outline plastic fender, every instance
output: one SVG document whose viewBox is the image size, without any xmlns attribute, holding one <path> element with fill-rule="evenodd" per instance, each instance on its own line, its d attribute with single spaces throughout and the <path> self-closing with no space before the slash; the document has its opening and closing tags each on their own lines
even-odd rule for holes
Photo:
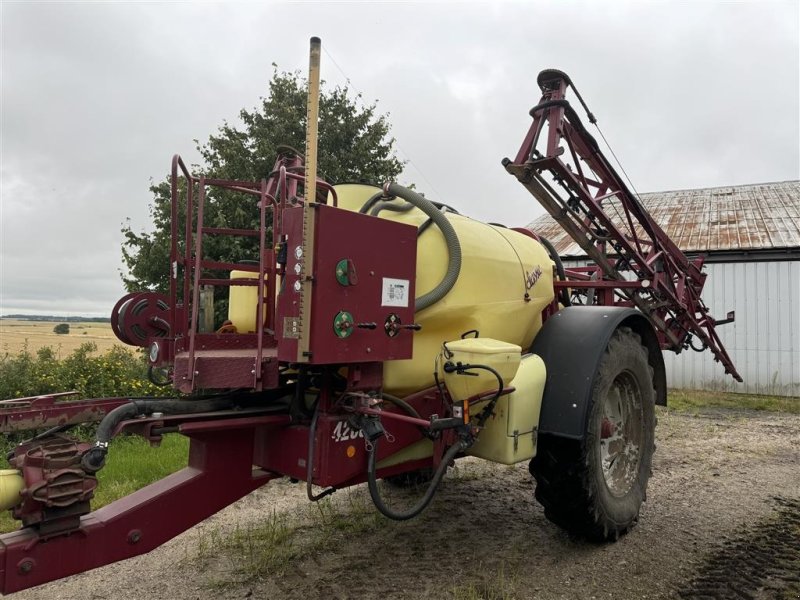
<svg viewBox="0 0 800 600">
<path fill-rule="evenodd" d="M 643 314 L 633 308 L 593 306 L 577 306 L 565 308 L 549 318 L 533 342 L 530 351 L 540 356 L 546 365 L 547 373 L 538 432 L 573 439 L 581 439 L 585 434 L 585 424 L 591 391 L 598 364 L 614 331 L 621 326 L 628 326 L 639 335 L 648 351 L 648 358 L 654 374 L 657 404 L 666 404 L 666 383 L 663 359 L 656 335 L 652 326 Z"/>
</svg>

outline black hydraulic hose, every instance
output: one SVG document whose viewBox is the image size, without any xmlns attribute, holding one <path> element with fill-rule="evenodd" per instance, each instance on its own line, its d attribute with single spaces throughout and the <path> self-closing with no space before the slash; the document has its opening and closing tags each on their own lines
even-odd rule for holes
<svg viewBox="0 0 800 600">
<path fill-rule="evenodd" d="M 393 404 L 404 411 L 410 416 L 420 419 L 422 418 L 416 409 L 404 400 L 398 397 L 386 393 L 382 393 L 382 398 L 387 401 Z M 429 439 L 432 439 L 431 432 L 424 427 L 418 426 L 417 428 L 423 436 Z"/>
<path fill-rule="evenodd" d="M 562 260 L 552 243 L 546 238 L 542 236 L 538 236 L 541 243 L 547 249 L 548 253 L 555 264 L 558 276 L 561 281 L 566 281 L 565 271 Z M 572 305 L 567 289 L 563 288 L 560 292 L 560 300 L 564 307 L 567 307 Z"/>
<path fill-rule="evenodd" d="M 505 384 L 500 374 L 494 368 L 487 365 L 478 364 L 446 363 L 443 370 L 447 373 L 455 372 L 464 375 L 468 375 L 467 371 L 476 369 L 488 371 L 497 379 L 498 383 L 497 391 L 480 413 L 477 420 L 477 424 L 478 428 L 482 428 L 487 420 L 493 413 L 495 405 L 501 396 L 504 389 Z"/>
<path fill-rule="evenodd" d="M 416 409 L 404 400 L 396 396 L 391 395 L 386 393 L 382 393 L 382 398 L 404 410 L 408 415 L 416 418 L 421 419 L 420 415 Z"/>
<path fill-rule="evenodd" d="M 444 236 L 448 252 L 448 267 L 444 277 L 433 290 L 416 299 L 415 304 L 415 311 L 420 311 L 434 304 L 446 296 L 456 283 L 460 272 L 462 259 L 460 244 L 455 229 L 443 213 L 431 202 L 419 194 L 395 183 L 387 183 L 384 187 L 384 192 L 388 195 L 394 195 L 417 207 L 424 213 L 437 225 Z"/>
<path fill-rule="evenodd" d="M 16 446 L 20 446 L 31 443 L 68 430 L 76 426 L 76 424 L 64 424 L 55 426 L 33 436 L 16 444 Z M 11 461 L 15 454 L 15 450 L 12 448 L 6 455 L 6 460 Z"/>
<path fill-rule="evenodd" d="M 369 452 L 368 463 L 368 486 L 371 497 L 377 509 L 385 516 L 391 519 L 401 521 L 410 519 L 421 513 L 430 503 L 450 463 L 458 453 L 462 452 L 469 446 L 466 441 L 460 440 L 446 451 L 423 497 L 410 509 L 406 511 L 396 511 L 387 506 L 381 496 L 377 486 L 376 467 L 376 460 L 378 441 L 375 439 Z"/>
<path fill-rule="evenodd" d="M 306 461 L 307 465 L 306 478 L 306 486 L 307 496 L 310 501 L 315 502 L 335 492 L 337 488 L 330 487 L 319 494 L 315 495 L 312 488 L 313 468 L 313 462 L 315 449 L 317 425 L 319 413 L 319 401 L 318 401 L 311 423 L 309 431 L 308 454 Z"/>
<path fill-rule="evenodd" d="M 81 461 L 81 466 L 87 473 L 94 473 L 103 468 L 109 445 L 115 427 L 122 421 L 140 416 L 159 412 L 167 414 L 189 414 L 205 412 L 212 412 L 232 408 L 234 401 L 229 397 L 220 397 L 202 400 L 150 399 L 133 400 L 114 409 L 106 414 L 98 426 L 95 436 L 95 445 L 83 454 Z"/>
<path fill-rule="evenodd" d="M 152 364 L 148 366 L 147 374 L 148 380 L 154 385 L 160 387 L 164 387 L 172 384 L 172 380 L 167 376 L 162 380 L 158 380 L 155 376 L 155 368 Z"/>
</svg>

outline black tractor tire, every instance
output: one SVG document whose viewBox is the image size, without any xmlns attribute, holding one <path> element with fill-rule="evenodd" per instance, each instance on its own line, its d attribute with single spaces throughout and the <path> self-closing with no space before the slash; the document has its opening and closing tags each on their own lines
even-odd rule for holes
<svg viewBox="0 0 800 600">
<path fill-rule="evenodd" d="M 641 505 L 645 500 L 654 449 L 655 424 L 653 372 L 640 337 L 627 327 L 620 327 L 613 335 L 599 363 L 592 387 L 583 439 L 577 440 L 549 435 L 540 436 L 537 447 L 537 454 L 530 463 L 530 470 L 536 482 L 535 497 L 545 510 L 545 516 L 551 521 L 574 535 L 598 542 L 615 541 L 637 523 Z"/>
</svg>

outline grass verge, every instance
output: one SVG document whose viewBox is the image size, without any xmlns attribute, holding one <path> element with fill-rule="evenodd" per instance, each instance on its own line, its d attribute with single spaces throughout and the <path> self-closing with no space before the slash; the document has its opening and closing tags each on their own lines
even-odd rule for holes
<svg viewBox="0 0 800 600">
<path fill-rule="evenodd" d="M 144 439 L 137 436 L 125 436 L 117 438 L 111 443 L 107 464 L 98 475 L 99 483 L 92 505 L 92 509 L 97 509 L 133 492 L 178 470 L 187 464 L 189 440 L 183 436 L 175 434 L 165 435 L 160 447 L 152 448 Z M 20 523 L 12 518 L 9 511 L 3 511 L 0 515 L 0 534 L 19 529 Z"/>
<path fill-rule="evenodd" d="M 224 588 L 232 584 L 244 584 L 265 575 L 282 575 L 294 561 L 335 549 L 343 542 L 368 531 L 374 531 L 386 525 L 387 521 L 375 509 L 363 489 L 347 489 L 337 494 L 338 498 L 326 498 L 314 504 L 301 506 L 290 512 L 272 512 L 267 519 L 256 525 L 236 526 L 232 532 L 215 529 L 200 534 L 194 552 L 187 556 L 187 560 L 206 570 L 215 566 L 218 570 L 216 577 L 212 575 L 208 580 L 210 588 Z M 224 557 L 224 565 L 219 564 L 220 557 Z"/>
<path fill-rule="evenodd" d="M 668 393 L 667 405 L 669 409 L 684 412 L 696 413 L 703 409 L 713 408 L 764 411 L 800 414 L 800 397 L 782 397 L 740 394 L 706 391 L 670 389 Z"/>
</svg>

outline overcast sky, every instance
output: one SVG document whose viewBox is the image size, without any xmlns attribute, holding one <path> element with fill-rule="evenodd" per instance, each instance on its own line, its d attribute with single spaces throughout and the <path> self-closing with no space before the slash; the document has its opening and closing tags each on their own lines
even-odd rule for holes
<svg viewBox="0 0 800 600">
<path fill-rule="evenodd" d="M 122 223 L 129 217 L 135 229 L 148 228 L 149 180 L 164 178 L 173 152 L 197 162 L 193 139 L 205 140 L 225 120 L 236 122 L 239 109 L 254 107 L 266 92 L 274 61 L 283 70 L 307 70 L 309 37 L 316 34 L 323 40 L 322 75 L 330 86 L 349 82 L 390 116 L 401 159 L 410 161 L 402 180 L 415 182 L 425 194 L 481 219 L 521 226 L 543 212 L 526 190 L 499 165 L 502 157 L 515 155 L 531 120 L 527 113 L 540 97 L 534 78 L 541 69 L 552 67 L 569 72 L 639 192 L 800 179 L 800 14 L 797 1 L 744 3 L 678 2 L 353 3 L 18 3 L 2 0 L 2 141 L 0 203 L 0 314 L 27 313 L 106 315 L 124 292 L 119 273 Z"/>
</svg>

